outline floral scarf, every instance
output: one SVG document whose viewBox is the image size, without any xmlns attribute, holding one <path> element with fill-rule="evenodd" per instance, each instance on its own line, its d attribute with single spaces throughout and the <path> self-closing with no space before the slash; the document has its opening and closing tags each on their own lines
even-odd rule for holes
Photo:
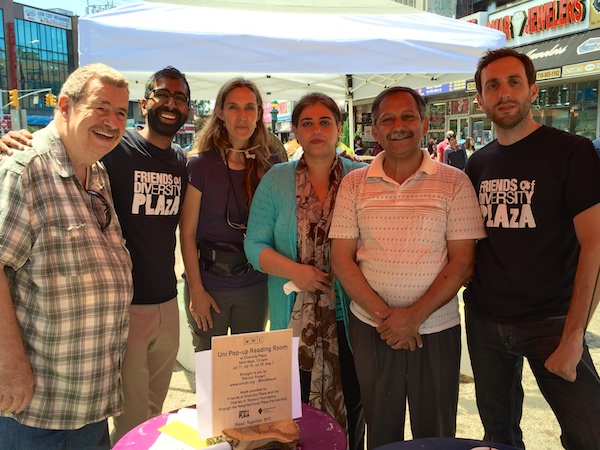
<svg viewBox="0 0 600 450">
<path fill-rule="evenodd" d="M 294 336 L 300 337 L 299 350 L 300 370 L 311 371 L 311 380 L 309 404 L 321 409 L 337 420 L 346 429 L 347 421 L 341 378 L 337 333 L 335 289 L 332 285 L 331 292 L 301 292 L 297 294 L 289 326 L 294 330 Z M 342 162 L 336 154 L 329 176 L 329 187 L 325 203 L 321 204 L 308 178 L 308 169 L 303 157 L 299 161 L 295 177 L 297 205 L 298 247 L 298 261 L 303 264 L 309 264 L 329 273 L 332 280 L 334 275 L 330 271 L 330 243 L 328 236 L 337 192 L 342 176 Z"/>
</svg>

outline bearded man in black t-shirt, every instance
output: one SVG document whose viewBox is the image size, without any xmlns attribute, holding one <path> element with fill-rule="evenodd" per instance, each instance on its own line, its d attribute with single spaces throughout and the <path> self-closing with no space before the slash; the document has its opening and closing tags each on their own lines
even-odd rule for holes
<svg viewBox="0 0 600 450">
<path fill-rule="evenodd" d="M 523 359 L 527 359 L 541 391 L 555 413 L 562 430 L 561 443 L 567 449 L 599 449 L 600 443 L 600 381 L 584 339 L 585 330 L 599 300 L 598 278 L 600 262 L 600 161 L 589 139 L 540 125 L 534 121 L 530 108 L 538 92 L 533 64 L 527 56 L 506 48 L 486 53 L 479 62 L 476 74 L 477 100 L 489 118 L 494 122 L 497 139 L 471 156 L 465 168 L 477 191 L 488 237 L 477 244 L 474 276 L 466 291 L 466 325 L 469 349 L 475 380 L 477 403 L 485 432 L 485 439 L 524 448 L 520 423 L 524 395 L 521 383 Z"/>
</svg>

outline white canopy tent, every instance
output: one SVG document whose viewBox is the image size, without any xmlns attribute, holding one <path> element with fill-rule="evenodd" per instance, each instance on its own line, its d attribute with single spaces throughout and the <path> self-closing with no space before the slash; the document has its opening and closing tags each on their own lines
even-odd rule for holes
<svg viewBox="0 0 600 450">
<path fill-rule="evenodd" d="M 131 81 L 131 98 L 143 98 L 145 81 L 152 73 L 170 64 L 184 72 L 190 84 L 193 100 L 214 100 L 221 85 L 233 76 L 243 76 L 256 82 L 266 99 L 296 99 L 310 91 L 324 92 L 336 99 L 350 101 L 374 97 L 384 88 L 395 85 L 419 87 L 436 85 L 472 76 L 478 59 L 486 49 L 502 47 L 505 43 L 504 35 L 496 30 L 416 10 L 390 0 L 302 0 L 298 3 L 277 4 L 275 0 L 200 1 L 176 0 L 169 3 L 144 2 L 116 8 L 79 18 L 79 44 L 80 64 L 103 62 L 121 71 Z"/>
</svg>

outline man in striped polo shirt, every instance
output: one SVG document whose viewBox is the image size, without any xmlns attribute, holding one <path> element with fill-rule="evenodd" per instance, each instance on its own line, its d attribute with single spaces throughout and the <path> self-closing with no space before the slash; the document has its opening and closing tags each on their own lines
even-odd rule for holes
<svg viewBox="0 0 600 450">
<path fill-rule="evenodd" d="M 462 171 L 431 159 L 420 143 L 428 128 L 424 100 L 412 88 L 394 87 L 382 92 L 375 100 L 372 111 L 374 137 L 386 148 L 369 166 L 350 173 L 343 180 L 339 190 L 331 229 L 333 269 L 352 300 L 349 330 L 368 430 L 368 449 L 403 439 L 406 398 L 410 409 L 413 438 L 455 436 L 458 395 L 460 352 L 460 321 L 456 293 L 472 273 L 475 241 L 485 236 L 479 205 L 471 183 Z"/>
</svg>

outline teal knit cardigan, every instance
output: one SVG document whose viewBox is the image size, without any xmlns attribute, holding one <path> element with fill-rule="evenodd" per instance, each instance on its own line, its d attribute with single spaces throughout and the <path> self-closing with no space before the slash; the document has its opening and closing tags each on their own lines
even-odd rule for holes
<svg viewBox="0 0 600 450">
<path fill-rule="evenodd" d="M 247 258 L 256 270 L 262 271 L 258 261 L 259 256 L 263 249 L 270 247 L 293 261 L 297 261 L 298 245 L 296 214 L 296 197 L 295 176 L 298 160 L 274 165 L 263 177 L 254 195 L 250 211 L 247 231 L 244 246 Z M 272 330 L 287 329 L 295 299 L 297 294 L 284 295 L 283 286 L 289 279 L 269 275 L 268 282 L 270 325 Z M 344 323 L 347 328 L 349 300 L 337 278 L 335 281 L 337 300 L 341 306 Z M 354 162 L 346 158 L 341 158 L 343 166 L 342 171 L 342 176 L 356 169 L 365 165 L 365 163 Z"/>
</svg>

